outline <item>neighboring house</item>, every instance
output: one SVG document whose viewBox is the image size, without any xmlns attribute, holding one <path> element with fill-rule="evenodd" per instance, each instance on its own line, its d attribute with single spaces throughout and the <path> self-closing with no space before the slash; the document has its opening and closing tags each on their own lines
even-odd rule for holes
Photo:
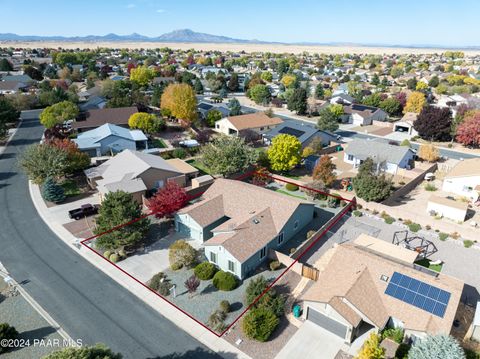
<svg viewBox="0 0 480 359">
<path fill-rule="evenodd" d="M 414 128 L 414 123 L 416 120 L 418 116 L 416 113 L 412 112 L 408 112 L 406 113 L 405 113 L 401 120 L 394 123 L 394 131 L 398 132 L 402 132 L 407 134 L 413 137 L 418 135 L 418 133 Z"/>
<path fill-rule="evenodd" d="M 2 81 L 9 82 L 21 82 L 21 83 L 29 85 L 35 82 L 31 77 L 25 74 L 19 74 L 17 75 L 6 75 L 2 77 Z"/>
<path fill-rule="evenodd" d="M 330 142 L 336 139 L 335 135 L 325 131 L 319 130 L 312 126 L 300 121 L 289 121 L 291 122 L 281 124 L 272 129 L 263 135 L 263 139 L 265 144 L 270 145 L 273 138 L 281 134 L 287 134 L 295 136 L 302 144 L 302 148 L 306 147 L 316 138 L 320 140 L 323 146 L 328 146 Z"/>
<path fill-rule="evenodd" d="M 470 159 L 466 159 L 457 163 L 444 178 L 443 183 L 442 190 L 466 197 L 473 201 L 477 201 L 479 199 L 480 187 L 480 158 L 474 158 Z"/>
<path fill-rule="evenodd" d="M 126 149 L 134 150 L 141 150 L 148 149 L 148 140 L 144 133 L 140 130 L 131 130 L 115 125 L 107 123 L 95 129 L 80 133 L 77 138 L 73 140 L 81 151 L 86 153 L 91 157 L 97 157 L 107 155 L 112 155 L 121 152 Z"/>
<path fill-rule="evenodd" d="M 277 117 L 270 117 L 262 112 L 258 112 L 254 113 L 227 117 L 215 122 L 215 131 L 227 135 L 238 136 L 241 131 L 251 130 L 261 135 L 283 123 L 281 119 Z"/>
<path fill-rule="evenodd" d="M 338 336 L 348 344 L 370 329 L 382 330 L 387 327 L 402 328 L 407 336 L 414 340 L 428 335 L 450 334 L 465 283 L 455 278 L 424 269 L 420 271 L 414 263 L 419 253 L 361 233 L 353 243 L 346 243 L 336 246 L 333 250 L 327 266 L 320 274 L 318 280 L 303 294 L 303 315 L 305 319 Z"/>
<path fill-rule="evenodd" d="M 387 113 L 381 109 L 375 107 L 358 104 L 351 104 L 353 105 L 344 106 L 344 113 L 341 117 L 343 123 L 347 123 L 354 124 L 358 126 L 364 126 L 371 125 L 373 121 L 385 121 L 387 118 Z"/>
<path fill-rule="evenodd" d="M 109 108 L 96 109 L 90 110 L 82 114 L 73 122 L 72 127 L 80 132 L 90 130 L 101 126 L 108 123 L 125 127 L 128 127 L 128 120 L 130 116 L 138 112 L 138 108 L 133 106 L 131 107 Z"/>
<path fill-rule="evenodd" d="M 355 139 L 351 142 L 350 142 L 344 152 L 344 162 L 352 164 L 356 168 L 368 158 L 371 158 L 378 167 L 388 173 L 396 174 L 399 168 L 406 169 L 410 169 L 413 167 L 414 163 L 415 152 L 408 147 L 404 146 L 391 145 L 382 141 L 363 139 Z"/>
<path fill-rule="evenodd" d="M 468 203 L 454 200 L 445 197 L 441 197 L 436 195 L 432 195 L 428 200 L 427 209 L 427 213 L 433 216 L 438 216 L 442 217 L 458 222 L 464 222 L 467 215 L 468 207 Z"/>
<path fill-rule="evenodd" d="M 330 100 L 330 104 L 344 104 L 349 105 L 353 104 L 354 100 L 355 100 L 353 97 L 346 93 L 341 92 L 333 96 L 332 97 Z"/>
<path fill-rule="evenodd" d="M 159 85 L 161 84 L 166 85 L 170 83 L 174 83 L 175 81 L 175 77 L 155 77 L 153 80 L 153 84 L 155 85 Z"/>
<path fill-rule="evenodd" d="M 88 99 L 84 102 L 79 104 L 79 109 L 82 111 L 88 111 L 96 109 L 102 109 L 106 106 L 107 100 L 100 96 L 94 95 L 92 96 L 88 96 Z"/>
<path fill-rule="evenodd" d="M 84 171 L 90 186 L 98 189 L 101 201 L 107 193 L 119 190 L 131 193 L 136 201 L 142 204 L 142 197 L 147 190 L 157 190 L 163 188 L 166 183 L 172 181 L 178 184 L 183 188 L 186 184 L 186 176 L 178 169 L 174 167 L 165 160 L 159 156 L 148 154 L 127 149 L 113 157 L 107 161 L 96 167 L 90 168 Z"/>
<path fill-rule="evenodd" d="M 19 92 L 27 88 L 28 86 L 22 82 L 14 81 L 1 81 L 0 84 L 0 94 L 4 95 L 9 94 L 14 94 Z"/>
<path fill-rule="evenodd" d="M 212 110 L 217 110 L 222 114 L 222 118 L 228 117 L 230 113 L 230 109 L 224 106 L 205 102 L 200 102 L 197 107 L 199 113 L 201 114 L 202 118 L 206 118 L 207 113 Z"/>
<path fill-rule="evenodd" d="M 223 270 L 230 272 L 242 279 L 252 273 L 259 265 L 267 260 L 268 250 L 282 247 L 296 234 L 313 219 L 314 209 L 314 204 L 281 194 L 273 191 L 240 181 L 224 179 L 217 179 L 203 195 L 202 200 L 179 211 L 175 217 L 175 224 L 177 231 L 204 245 L 206 258 Z"/>
</svg>

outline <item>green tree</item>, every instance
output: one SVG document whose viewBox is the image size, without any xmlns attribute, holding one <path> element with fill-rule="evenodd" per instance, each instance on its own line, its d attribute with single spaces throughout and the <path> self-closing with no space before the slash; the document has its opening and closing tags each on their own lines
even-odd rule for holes
<svg viewBox="0 0 480 359">
<path fill-rule="evenodd" d="M 247 145 L 243 139 L 239 137 L 220 136 L 202 148 L 201 153 L 202 157 L 201 161 L 211 172 L 221 174 L 224 176 L 230 175 L 245 170 L 256 162 L 257 158 L 257 154 L 255 150 Z"/>
<path fill-rule="evenodd" d="M 328 108 L 335 116 L 338 119 L 344 114 L 343 105 L 339 104 L 333 104 L 328 107 Z"/>
<path fill-rule="evenodd" d="M 428 85 L 429 86 L 433 88 L 436 88 L 439 84 L 440 82 L 438 76 L 434 75 L 436 76 L 434 76 L 429 80 Z"/>
<path fill-rule="evenodd" d="M 270 164 L 271 169 L 275 171 L 280 171 L 282 172 L 291 170 L 295 166 L 301 161 L 301 144 L 299 140 L 294 136 L 286 134 L 282 134 L 274 137 L 271 145 L 267 152 Z"/>
<path fill-rule="evenodd" d="M 164 121 L 160 119 L 155 115 L 142 112 L 137 112 L 139 113 L 132 114 L 129 119 L 128 122 L 129 127 L 133 129 L 139 129 L 149 134 L 155 133 L 160 131 L 165 125 Z"/>
<path fill-rule="evenodd" d="M 318 120 L 317 121 L 317 128 L 321 130 L 328 131 L 332 131 L 330 132 L 336 131 L 339 127 L 337 116 L 328 108 L 325 108 L 320 111 Z"/>
<path fill-rule="evenodd" d="M 446 335 L 440 335 L 434 336 L 428 335 L 426 338 L 415 341 L 408 353 L 408 359 L 465 359 L 465 352 L 459 344 L 453 337 Z"/>
<path fill-rule="evenodd" d="M 44 183 L 42 187 L 42 195 L 44 199 L 50 202 L 57 203 L 63 202 L 65 199 L 65 195 L 63 187 L 60 186 L 56 181 L 51 178 L 47 178 Z"/>
<path fill-rule="evenodd" d="M 19 334 L 17 330 L 12 326 L 7 323 L 0 323 L 0 340 L 12 340 L 17 339 Z M 6 346 L 0 345 L 0 354 L 7 352 L 10 348 Z"/>
<path fill-rule="evenodd" d="M 288 100 L 288 109 L 292 111 L 297 111 L 295 112 L 299 115 L 303 115 L 306 113 L 307 105 L 307 93 L 305 89 L 303 88 L 296 88 L 293 93 Z"/>
<path fill-rule="evenodd" d="M 205 119 L 206 124 L 210 127 L 214 127 L 215 126 L 215 122 L 221 119 L 222 118 L 222 114 L 219 110 L 215 109 L 211 109 L 213 110 L 208 111 L 206 116 Z"/>
<path fill-rule="evenodd" d="M 377 86 L 380 84 L 380 80 L 378 75 L 379 74 L 375 73 L 374 74 L 372 77 L 371 81 L 372 85 Z"/>
<path fill-rule="evenodd" d="M 368 158 L 360 165 L 357 176 L 353 180 L 353 187 L 358 197 L 368 201 L 380 202 L 389 196 L 392 190 L 392 181 L 386 177 L 385 173 L 378 171 L 382 164 L 377 164 L 370 158 Z"/>
<path fill-rule="evenodd" d="M 380 94 L 379 93 L 375 93 L 371 95 L 365 97 L 362 102 L 363 104 L 368 106 L 379 107 L 380 103 L 382 100 L 382 98 Z"/>
<path fill-rule="evenodd" d="M 238 90 L 239 86 L 238 74 L 234 73 L 233 73 L 230 78 L 227 85 L 228 89 L 232 92 L 234 92 Z"/>
<path fill-rule="evenodd" d="M 13 67 L 11 63 L 5 58 L 1 58 L 3 59 L 0 59 L 0 71 L 13 71 Z"/>
<path fill-rule="evenodd" d="M 249 95 L 249 96 L 255 103 L 260 104 L 266 104 L 270 102 L 271 95 L 267 85 L 257 84 L 250 89 L 247 94 Z"/>
<path fill-rule="evenodd" d="M 0 138 L 6 135 L 7 128 L 7 124 L 14 122 L 19 118 L 20 114 L 14 106 L 11 100 L 3 96 L 0 96 Z"/>
<path fill-rule="evenodd" d="M 235 98 L 231 98 L 228 103 L 228 107 L 230 110 L 229 116 L 235 116 L 240 115 L 242 114 L 240 102 Z"/>
<path fill-rule="evenodd" d="M 275 314 L 272 311 L 265 308 L 254 308 L 249 311 L 245 316 L 242 322 L 242 329 L 244 333 L 248 338 L 263 342 L 267 341 L 273 332 L 279 324 L 279 320 Z"/>
<path fill-rule="evenodd" d="M 407 88 L 411 90 L 415 90 L 417 85 L 417 81 L 416 77 L 414 77 L 407 80 Z"/>
<path fill-rule="evenodd" d="M 130 80 L 140 85 L 141 86 L 146 86 L 153 79 L 155 75 L 153 71 L 146 66 L 139 66 L 130 70 Z"/>
<path fill-rule="evenodd" d="M 273 78 L 273 76 L 271 72 L 267 71 L 263 72 L 262 71 L 261 78 L 261 79 L 267 82 L 271 82 Z"/>
<path fill-rule="evenodd" d="M 122 359 L 122 355 L 118 353 L 113 353 L 109 348 L 102 344 L 97 344 L 94 346 L 87 346 L 78 348 L 70 347 L 54 352 L 43 357 L 43 359 Z"/>
<path fill-rule="evenodd" d="M 95 245 L 98 249 L 111 250 L 124 246 L 134 246 L 141 242 L 148 231 L 150 223 L 149 218 L 144 218 L 107 233 L 103 233 L 109 231 L 113 228 L 130 222 L 142 216 L 142 206 L 134 200 L 132 195 L 122 191 L 110 192 L 106 194 L 99 211 L 99 215 L 96 220 L 96 226 L 94 233 L 98 236 L 96 240 Z"/>
<path fill-rule="evenodd" d="M 47 128 L 52 128 L 68 120 L 74 119 L 78 116 L 79 112 L 78 107 L 74 103 L 67 101 L 63 101 L 45 108 L 40 115 L 40 122 Z"/>
<path fill-rule="evenodd" d="M 67 153 L 63 150 L 59 148 L 45 144 L 35 144 L 26 148 L 26 149 L 22 154 L 20 158 L 20 164 L 30 180 L 37 184 L 40 184 L 44 182 L 46 178 L 50 177 L 56 179 L 63 177 L 66 174 L 69 167 L 69 163 Z"/>
<path fill-rule="evenodd" d="M 400 113 L 402 106 L 401 108 L 401 104 L 396 98 L 390 97 L 389 97 L 379 103 L 379 107 L 390 115 L 392 116 L 397 114 Z"/>
<path fill-rule="evenodd" d="M 194 84 L 194 89 L 196 94 L 203 94 L 204 92 L 204 88 L 200 79 L 196 78 Z"/>
<path fill-rule="evenodd" d="M 319 99 L 323 99 L 325 94 L 324 88 L 322 83 L 319 83 L 315 88 L 315 98 Z"/>
</svg>

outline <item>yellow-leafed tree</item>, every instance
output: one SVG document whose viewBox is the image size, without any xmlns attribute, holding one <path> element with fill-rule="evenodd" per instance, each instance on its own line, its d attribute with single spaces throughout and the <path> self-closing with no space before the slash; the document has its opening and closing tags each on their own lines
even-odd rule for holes
<svg viewBox="0 0 480 359">
<path fill-rule="evenodd" d="M 369 338 L 365 342 L 355 358 L 356 359 L 385 359 L 385 349 L 380 347 L 380 336 L 375 333 L 371 333 Z"/>
<path fill-rule="evenodd" d="M 426 103 L 425 95 L 420 92 L 416 91 L 411 93 L 407 100 L 403 113 L 412 112 L 417 113 L 417 114 L 421 112 Z"/>
<path fill-rule="evenodd" d="M 440 156 L 439 151 L 433 144 L 424 144 L 419 147 L 418 153 L 418 157 L 422 159 L 423 160 L 430 162 L 434 162 L 438 160 Z"/>
<path fill-rule="evenodd" d="M 286 134 L 278 135 L 273 138 L 271 147 L 267 151 L 269 162 L 270 160 L 271 169 L 275 171 L 287 171 L 291 169 L 299 163 L 301 159 L 301 144 L 299 140 L 294 136 Z"/>
<path fill-rule="evenodd" d="M 149 82 L 149 81 L 155 77 L 154 71 L 145 66 L 140 66 L 136 68 L 132 68 L 130 72 L 130 80 L 137 83 L 142 86 L 146 86 Z"/>
<path fill-rule="evenodd" d="M 187 84 L 170 84 L 163 93 L 161 99 L 161 106 L 162 110 L 166 109 L 170 111 L 173 116 L 188 123 L 191 122 L 197 118 L 197 102 L 195 93 L 192 87 Z"/>
</svg>

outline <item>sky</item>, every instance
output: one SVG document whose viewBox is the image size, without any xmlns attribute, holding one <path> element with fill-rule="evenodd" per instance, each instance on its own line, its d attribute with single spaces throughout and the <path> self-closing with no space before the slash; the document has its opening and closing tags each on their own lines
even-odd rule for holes
<svg viewBox="0 0 480 359">
<path fill-rule="evenodd" d="M 167 0 L 0 0 L 0 34 L 9 32 L 24 35 L 57 35 L 72 36 L 139 33 L 148 36 L 157 36 L 173 30 L 189 28 L 194 31 L 243 39 L 254 39 L 279 42 L 309 42 L 320 43 L 339 42 L 369 44 L 410 45 L 480 46 L 480 28 L 477 23 L 480 12 L 480 1 L 476 0 L 258 0 Z"/>
</svg>

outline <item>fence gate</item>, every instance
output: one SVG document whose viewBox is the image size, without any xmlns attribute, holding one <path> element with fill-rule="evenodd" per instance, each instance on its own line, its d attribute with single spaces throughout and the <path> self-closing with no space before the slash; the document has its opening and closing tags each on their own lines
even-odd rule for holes
<svg viewBox="0 0 480 359">
<path fill-rule="evenodd" d="M 317 269 L 309 267 L 305 265 L 303 265 L 302 270 L 302 276 L 312 280 L 317 281 L 319 275 L 319 271 Z"/>
</svg>

